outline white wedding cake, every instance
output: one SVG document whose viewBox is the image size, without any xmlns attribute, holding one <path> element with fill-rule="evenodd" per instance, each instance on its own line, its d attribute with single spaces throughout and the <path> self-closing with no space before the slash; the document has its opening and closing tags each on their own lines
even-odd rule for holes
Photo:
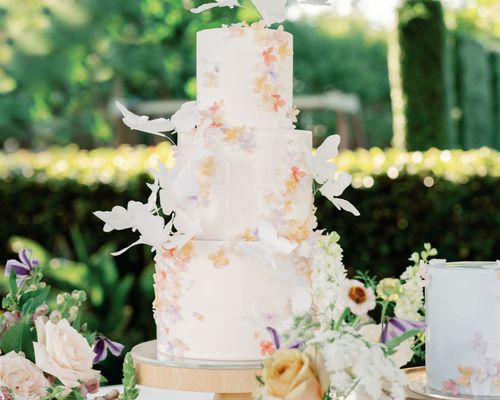
<svg viewBox="0 0 500 400">
<path fill-rule="evenodd" d="M 155 314 L 157 325 L 158 350 L 161 355 L 208 359 L 255 360 L 270 354 L 272 346 L 266 327 L 283 325 L 292 315 L 295 303 L 304 297 L 304 292 L 308 285 L 309 261 L 306 253 L 301 253 L 301 244 L 311 238 L 314 227 L 312 181 L 310 162 L 312 147 L 311 132 L 293 130 L 294 111 L 292 100 L 293 75 L 292 36 L 282 30 L 266 29 L 261 23 L 253 26 L 238 26 L 200 31 L 197 36 L 197 98 L 201 116 L 200 127 L 179 137 L 178 150 L 189 157 L 201 153 L 201 159 L 195 163 L 197 182 L 202 191 L 200 197 L 201 233 L 181 249 L 157 252 L 155 282 Z"/>
<path fill-rule="evenodd" d="M 267 328 L 283 329 L 291 320 L 293 314 L 309 311 L 311 303 L 309 291 L 311 270 L 310 261 L 317 236 L 313 200 L 313 185 L 338 208 L 360 215 L 354 206 L 339 197 L 353 178 L 346 172 L 339 172 L 331 159 L 337 155 L 340 138 L 336 135 L 328 137 L 312 156 L 312 132 L 294 130 L 298 111 L 293 105 L 293 37 L 282 28 L 268 29 L 264 20 L 251 25 L 244 23 L 199 32 L 197 36 L 197 101 L 184 104 L 171 118 L 151 120 L 146 116 L 135 115 L 117 101 L 124 123 L 133 129 L 163 136 L 163 132 L 178 131 L 178 143 L 173 149 L 175 163 L 170 169 L 161 163 L 152 172 L 156 181 L 148 185 L 151 190 L 147 203 L 131 201 L 126 208 L 118 206 L 107 212 L 101 211 L 94 213 L 105 222 L 104 231 L 131 229 L 139 232 L 141 238 L 133 244 L 149 244 L 156 254 L 154 314 L 157 326 L 158 358 L 178 357 L 218 360 L 258 360 L 270 355 L 275 349 Z M 278 22 L 274 12 L 267 23 Z M 262 3 L 262 15 L 269 5 Z"/>
<path fill-rule="evenodd" d="M 462 263 L 438 263 L 429 265 L 429 282 L 426 291 L 426 320 L 427 324 L 426 349 L 427 383 L 430 390 L 450 395 L 483 396 L 500 399 L 500 263 L 464 262 Z"/>
</svg>

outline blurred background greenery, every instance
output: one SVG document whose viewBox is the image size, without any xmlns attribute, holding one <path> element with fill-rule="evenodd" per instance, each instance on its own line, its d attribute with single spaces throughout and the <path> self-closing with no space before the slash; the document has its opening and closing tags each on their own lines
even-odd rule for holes
<svg viewBox="0 0 500 400">
<path fill-rule="evenodd" d="M 242 20 L 253 21 L 258 16 L 247 1 L 242 9 L 218 9 L 196 16 L 186 11 L 201 0 L 5 0 L 0 5 L 0 254 L 3 262 L 24 244 L 36 249 L 52 286 L 62 289 L 86 289 L 89 294 L 88 323 L 129 346 L 155 336 L 151 309 L 153 268 L 150 250 L 136 248 L 114 260 L 108 253 L 133 241 L 133 233 L 103 234 L 101 222 L 90 213 L 132 200 L 142 200 L 146 197 L 147 166 L 158 157 L 165 162 L 170 158 L 169 146 L 152 143 L 147 135 L 125 134 L 112 105 L 114 98 L 125 98 L 130 106 L 149 100 L 189 99 L 195 97 L 195 32 Z M 325 110 L 306 111 L 300 114 L 299 127 L 312 130 L 317 141 L 338 129 L 361 132 L 365 148 L 345 150 L 339 157 L 340 166 L 354 175 L 353 187 L 346 195 L 363 213 L 357 219 L 318 199 L 319 226 L 339 231 L 348 268 L 368 269 L 380 276 L 397 275 L 406 265 L 406 258 L 428 240 L 448 259 L 497 259 L 500 246 L 500 20 L 500 2 L 493 0 L 438 1 L 434 0 L 337 0 L 334 7 L 324 10 L 292 4 L 286 29 L 295 35 L 295 96 L 338 91 L 358 98 L 361 105 L 359 119 L 341 123 L 342 114 Z M 114 383 L 118 378 L 118 368 L 109 359 L 103 367 Z M 393 21 L 379 11 L 389 3 L 398 7 Z M 116 147 L 128 140 L 137 146 Z"/>
</svg>

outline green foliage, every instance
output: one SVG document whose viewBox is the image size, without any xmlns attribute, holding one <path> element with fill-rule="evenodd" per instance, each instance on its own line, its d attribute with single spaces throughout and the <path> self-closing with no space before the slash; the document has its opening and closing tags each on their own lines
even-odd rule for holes
<svg viewBox="0 0 500 400">
<path fill-rule="evenodd" d="M 500 52 L 492 52 L 490 56 L 491 63 L 491 67 L 493 72 L 493 111 L 495 118 L 494 117 L 493 142 L 493 147 L 500 151 Z"/>
<path fill-rule="evenodd" d="M 446 130 L 445 33 L 442 4 L 438 1 L 434 0 L 405 0 L 398 9 L 399 17 L 398 32 L 400 48 L 402 87 L 405 103 L 406 135 L 407 148 L 411 150 L 424 150 L 432 146 L 445 147 L 447 138 L 443 137 Z"/>
<path fill-rule="evenodd" d="M 137 399 L 139 395 L 139 391 L 136 387 L 136 370 L 134 366 L 133 359 L 131 353 L 128 353 L 125 357 L 123 368 L 123 378 L 124 392 L 119 396 L 120 400 L 133 400 Z"/>
<path fill-rule="evenodd" d="M 147 100 L 195 97 L 195 40 L 197 31 L 245 20 L 250 22 L 256 19 L 256 13 L 248 0 L 241 9 L 215 9 L 199 15 L 192 14 L 187 10 L 198 1 L 160 0 L 129 1 L 107 0 L 66 1 L 52 4 L 38 0 L 26 2 L 7 0 L 0 3 L 0 25 L 8 27 L 0 40 L 0 142 L 11 137 L 25 146 L 42 148 L 48 145 L 75 142 L 86 148 L 113 142 L 114 130 L 122 128 L 113 118 L 109 102 L 115 96 Z M 385 146 L 390 143 L 391 121 L 389 86 L 387 76 L 386 47 L 383 35 L 374 35 L 367 22 L 350 23 L 352 28 L 340 33 L 330 30 L 347 18 L 324 17 L 319 28 L 311 23 L 287 23 L 285 27 L 295 34 L 295 74 L 297 79 L 296 94 L 327 91 L 335 88 L 359 95 L 363 105 L 363 123 L 371 145 Z M 312 127 L 320 136 L 333 127 L 332 114 L 319 112 L 302 120 L 303 126 Z M 137 140 L 148 140 L 145 135 Z"/>
<path fill-rule="evenodd" d="M 493 146 L 493 140 L 493 90 L 492 73 L 489 58 L 488 50 L 478 41 L 468 36 L 459 35 L 457 39 L 458 77 L 458 102 L 462 112 L 461 128 L 463 148 L 467 149 L 476 148 L 482 146 Z"/>
</svg>

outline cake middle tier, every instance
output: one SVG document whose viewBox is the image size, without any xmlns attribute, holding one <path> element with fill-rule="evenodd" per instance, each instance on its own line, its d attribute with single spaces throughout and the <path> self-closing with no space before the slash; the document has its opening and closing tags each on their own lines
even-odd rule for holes
<svg viewBox="0 0 500 400">
<path fill-rule="evenodd" d="M 230 240 L 236 238 L 247 240 L 255 240 L 255 232 L 263 221 L 272 223 L 277 229 L 280 235 L 298 242 L 303 241 L 314 226 L 313 208 L 312 175 L 310 168 L 310 159 L 312 155 L 312 133 L 308 131 L 273 129 L 275 130 L 238 128 L 215 131 L 199 131 L 179 137 L 179 151 L 192 155 L 198 153 L 203 154 L 203 158 L 196 163 L 196 173 L 201 192 L 200 208 L 202 231 L 198 238 L 204 240 Z"/>
<path fill-rule="evenodd" d="M 200 108 L 208 112 L 214 108 L 220 109 L 217 122 L 232 126 L 245 125 L 266 128 L 292 128 L 295 112 L 293 105 L 293 36 L 281 29 L 276 30 L 268 29 L 259 24 L 249 26 L 237 26 L 199 31 L 197 35 L 197 98 Z"/>
</svg>

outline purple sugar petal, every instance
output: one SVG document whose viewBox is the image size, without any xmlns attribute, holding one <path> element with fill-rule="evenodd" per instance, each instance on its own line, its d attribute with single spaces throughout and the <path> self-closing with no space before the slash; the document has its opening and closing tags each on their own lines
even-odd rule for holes
<svg viewBox="0 0 500 400">
<path fill-rule="evenodd" d="M 104 340 L 107 348 L 108 348 L 111 353 L 115 356 L 120 356 L 125 346 L 124 345 L 117 342 L 111 341 L 110 339 L 106 338 Z"/>
<path fill-rule="evenodd" d="M 14 271 L 17 277 L 18 276 L 25 276 L 29 275 L 30 271 L 28 267 L 16 260 L 12 259 L 7 261 L 6 266 L 5 272 L 6 276 L 10 276 L 10 274 Z"/>
<path fill-rule="evenodd" d="M 273 343 L 277 351 L 278 350 L 281 348 L 280 339 L 279 335 L 275 329 L 271 327 L 267 327 L 266 329 L 271 336 Z"/>
</svg>

